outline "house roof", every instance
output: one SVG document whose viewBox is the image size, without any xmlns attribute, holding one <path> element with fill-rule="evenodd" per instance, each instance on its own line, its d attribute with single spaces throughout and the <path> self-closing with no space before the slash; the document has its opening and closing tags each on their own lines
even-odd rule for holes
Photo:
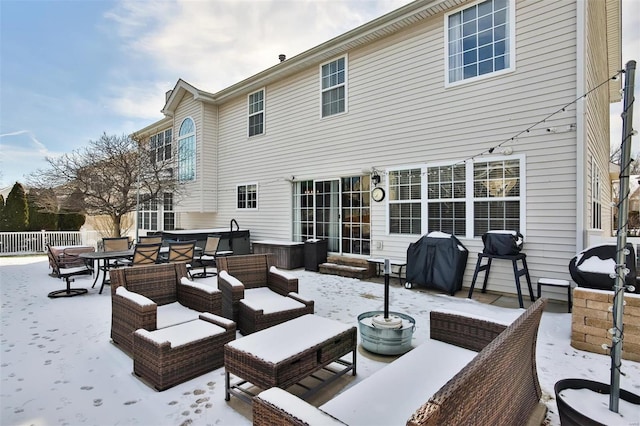
<svg viewBox="0 0 640 426">
<path fill-rule="evenodd" d="M 177 82 L 162 111 L 166 115 L 171 116 L 185 93 L 190 93 L 198 100 L 211 103 L 218 103 L 241 94 L 253 91 L 315 65 L 323 62 L 358 47 L 387 36 L 428 17 L 456 7 L 468 1 L 466 0 L 417 0 L 332 39 L 273 66 L 259 73 L 215 93 L 206 92 L 198 89 L 181 79 Z"/>
<path fill-rule="evenodd" d="M 469 0 L 417 0 L 332 39 L 273 66 L 263 71 L 215 93 L 203 91 L 180 79 L 167 97 L 166 102 L 161 112 L 170 118 L 184 95 L 188 92 L 197 100 L 207 103 L 219 103 L 236 96 L 257 90 L 269 84 L 331 59 L 348 51 L 399 31 L 417 22 L 466 3 Z M 609 55 L 609 74 L 614 75 L 621 67 L 621 0 L 606 0 L 607 20 L 607 39 Z M 621 78 L 616 81 L 610 80 L 610 101 L 615 102 L 620 100 Z M 145 128 L 156 126 L 159 122 Z"/>
</svg>

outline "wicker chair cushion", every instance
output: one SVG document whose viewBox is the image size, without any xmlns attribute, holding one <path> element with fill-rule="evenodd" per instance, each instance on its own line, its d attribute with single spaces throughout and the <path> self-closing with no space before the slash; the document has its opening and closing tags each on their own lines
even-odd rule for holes
<svg viewBox="0 0 640 426">
<path fill-rule="evenodd" d="M 261 287 L 259 288 L 249 289 L 245 290 L 245 297 L 240 302 L 255 311 L 262 310 L 264 314 L 268 314 L 278 312 L 287 311 L 287 310 L 304 308 L 305 305 L 291 298 L 280 295 L 265 287 Z"/>
<path fill-rule="evenodd" d="M 169 304 L 158 306 L 157 313 L 157 329 L 161 329 L 175 325 L 195 320 L 199 318 L 200 312 L 188 308 L 182 305 L 178 302 L 174 302 Z"/>
<path fill-rule="evenodd" d="M 189 321 L 189 322 L 157 330 L 153 332 L 142 329 L 137 330 L 136 333 L 140 334 L 148 339 L 160 344 L 168 341 L 173 349 L 195 341 L 218 335 L 227 331 L 223 328 L 205 321 Z"/>
<path fill-rule="evenodd" d="M 306 402 L 296 397 L 290 393 L 279 388 L 274 387 L 260 393 L 260 399 L 276 407 L 287 407 L 287 411 L 291 413 L 295 413 L 295 418 L 308 425 L 321 425 L 325 426 L 338 425 L 346 424 L 334 418 L 327 414 L 317 410 L 309 409 Z"/>
<path fill-rule="evenodd" d="M 220 290 L 216 287 L 199 282 L 193 281 L 186 277 L 182 277 L 181 280 L 181 284 L 193 287 L 201 290 L 206 292 L 210 294 L 212 294 L 220 292 Z"/>
<path fill-rule="evenodd" d="M 130 300 L 134 302 L 138 305 L 142 307 L 143 306 L 150 306 L 156 304 L 152 300 L 140 294 L 132 292 L 128 290 L 122 286 L 119 286 L 116 290 L 116 294 Z"/>
</svg>

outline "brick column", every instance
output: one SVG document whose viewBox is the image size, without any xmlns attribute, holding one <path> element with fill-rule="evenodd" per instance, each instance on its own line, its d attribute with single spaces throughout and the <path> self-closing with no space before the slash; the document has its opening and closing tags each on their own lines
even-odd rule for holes
<svg viewBox="0 0 640 426">
<path fill-rule="evenodd" d="M 610 310 L 613 305 L 613 292 L 600 290 L 576 287 L 573 291 L 573 301 L 571 346 L 577 349 L 602 354 L 609 355 L 611 351 L 602 348 L 602 344 L 611 345 L 611 336 L 608 331 L 613 325 L 613 314 Z M 624 337 L 622 351 L 622 358 L 640 363 L 640 294 L 625 293 L 624 298 L 625 303 L 623 320 L 624 328 Z"/>
</svg>

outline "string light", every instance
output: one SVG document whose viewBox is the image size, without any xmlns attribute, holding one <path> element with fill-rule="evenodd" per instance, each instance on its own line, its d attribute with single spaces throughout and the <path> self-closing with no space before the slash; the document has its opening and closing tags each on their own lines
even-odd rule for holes
<svg viewBox="0 0 640 426">
<path fill-rule="evenodd" d="M 504 144 L 515 141 L 520 136 L 526 133 L 530 133 L 534 128 L 544 123 L 559 113 L 565 112 L 571 106 L 587 96 L 612 80 L 614 81 L 618 79 L 620 75 L 624 73 L 624 70 L 619 70 L 616 74 L 608 78 L 580 96 L 545 117 L 537 122 L 531 125 L 525 129 L 506 139 L 494 146 L 486 150 L 466 158 L 455 163 L 452 166 L 464 163 L 486 154 L 492 154 L 496 149 L 501 148 Z M 553 127 L 548 127 L 545 132 L 551 133 L 555 133 L 559 130 Z M 570 124 L 567 131 L 571 131 L 575 130 L 576 124 Z"/>
</svg>

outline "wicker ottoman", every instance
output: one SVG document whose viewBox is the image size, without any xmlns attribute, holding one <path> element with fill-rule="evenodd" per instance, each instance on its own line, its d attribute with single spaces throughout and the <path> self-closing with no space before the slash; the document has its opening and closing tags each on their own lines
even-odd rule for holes
<svg viewBox="0 0 640 426">
<path fill-rule="evenodd" d="M 201 313 L 199 319 L 154 331 L 139 329 L 133 334 L 133 349 L 134 373 L 142 379 L 161 391 L 220 367 L 224 365 L 224 345 L 235 339 L 236 327 L 234 322 L 219 316 L 208 313 Z"/>
</svg>

